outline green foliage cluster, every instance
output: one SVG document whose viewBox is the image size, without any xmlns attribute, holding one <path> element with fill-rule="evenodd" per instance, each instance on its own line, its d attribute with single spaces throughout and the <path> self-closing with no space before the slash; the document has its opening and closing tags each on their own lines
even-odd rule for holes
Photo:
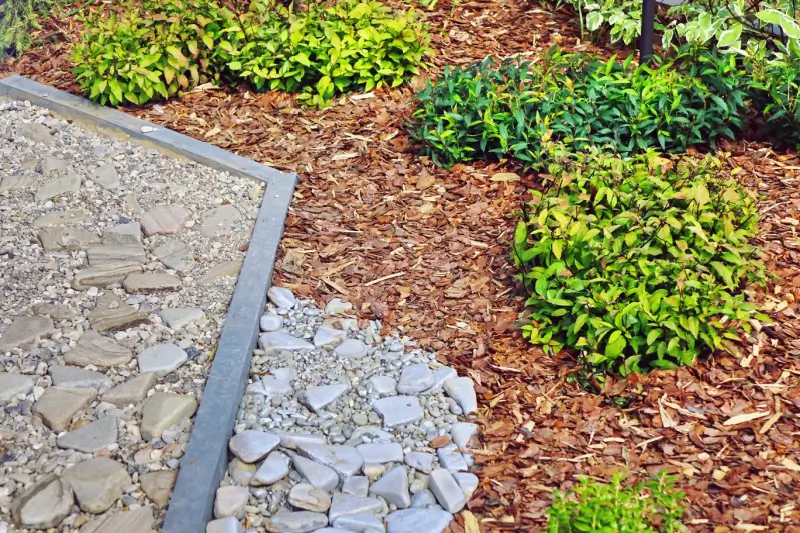
<svg viewBox="0 0 800 533">
<path fill-rule="evenodd" d="M 412 137 L 423 142 L 423 153 L 444 165 L 476 159 L 511 156 L 530 166 L 541 161 L 542 141 L 552 137 L 578 150 L 598 145 L 625 155 L 653 148 L 679 153 L 692 145 L 711 143 L 723 136 L 733 138 L 745 115 L 747 92 L 734 57 L 709 54 L 682 55 L 655 67 L 631 65 L 632 56 L 620 64 L 613 58 L 605 62 L 591 56 L 563 54 L 554 47 L 539 64 L 508 59 L 495 68 L 491 59 L 470 67 L 447 68 L 439 79 L 418 94 Z"/>
<path fill-rule="evenodd" d="M 24 52 L 33 44 L 31 35 L 34 30 L 41 29 L 39 18 L 47 15 L 53 10 L 58 8 L 62 2 L 61 0 L 1 0 L 0 5 L 0 60 L 4 57 L 12 47 L 17 54 Z"/>
<path fill-rule="evenodd" d="M 690 157 L 667 160 L 652 152 L 627 159 L 611 155 L 570 153 L 561 145 L 548 146 L 548 174 L 544 174 L 545 191 L 533 191 L 533 199 L 514 233 L 513 256 L 530 296 L 526 303 L 532 323 L 523 327 L 523 336 L 550 352 L 566 347 L 579 351 L 582 363 L 595 371 L 625 374 L 693 364 L 699 355 L 722 347 L 724 338 L 738 339 L 737 326 L 747 331 L 755 305 L 746 302 L 741 290 L 747 284 L 764 281 L 764 270 L 757 249 L 748 242 L 757 233 L 757 208 L 755 199 L 734 178 L 722 172 L 721 163 L 710 155 L 701 161 Z"/>
<path fill-rule="evenodd" d="M 205 82 L 227 81 L 233 83 L 247 82 L 256 90 L 278 89 L 301 93 L 299 99 L 322 106 L 334 96 L 349 91 L 398 86 L 425 68 L 428 37 L 423 24 L 416 20 L 414 10 L 396 13 L 375 0 L 343 0 L 336 4 L 311 3 L 306 11 L 297 11 L 268 0 L 253 0 L 245 13 L 239 13 L 215 0 L 148 0 L 140 4 L 130 4 L 123 14 L 94 11 L 84 18 L 86 33 L 73 52 L 76 76 L 83 90 L 94 100 L 115 105 L 125 103 L 142 104 L 156 98 L 167 98 Z"/>
<path fill-rule="evenodd" d="M 623 474 L 615 474 L 609 484 L 600 483 L 583 477 L 578 486 L 568 495 L 555 491 L 553 505 L 548 511 L 548 533 L 676 533 L 684 530 L 681 520 L 684 514 L 683 501 L 685 493 L 675 490 L 675 479 L 664 475 L 632 487 L 623 485 Z"/>
</svg>

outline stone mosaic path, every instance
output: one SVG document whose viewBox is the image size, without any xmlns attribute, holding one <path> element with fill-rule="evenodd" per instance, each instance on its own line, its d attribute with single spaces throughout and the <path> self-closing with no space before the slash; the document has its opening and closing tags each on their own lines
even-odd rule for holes
<svg viewBox="0 0 800 533">
<path fill-rule="evenodd" d="M 188 441 L 191 424 L 263 193 L 263 185 L 97 134 L 49 116 L 48 111 L 0 99 L 0 533 L 53 529 L 66 533 L 144 533 L 157 530 Z"/>
<path fill-rule="evenodd" d="M 351 304 L 335 299 L 322 310 L 309 301 L 296 299 L 289 290 L 273 287 L 269 293 L 270 304 L 260 323 L 263 332 L 253 356 L 250 382 L 238 413 L 235 434 L 229 445 L 231 460 L 213 506 L 215 519 L 207 525 L 207 533 L 267 532 L 272 533 L 441 533 L 462 509 L 478 486 L 478 477 L 468 471 L 473 463 L 469 449 L 476 447 L 477 425 L 467 420 L 478 408 L 472 380 L 437 362 L 433 354 L 415 348 L 412 339 L 380 336 L 381 324 L 353 319 Z"/>
</svg>

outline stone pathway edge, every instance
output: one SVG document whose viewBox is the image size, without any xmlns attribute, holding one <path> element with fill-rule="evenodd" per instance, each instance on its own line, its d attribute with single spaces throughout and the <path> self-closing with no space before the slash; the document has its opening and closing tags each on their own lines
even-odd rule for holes
<svg viewBox="0 0 800 533">
<path fill-rule="evenodd" d="M 182 460 L 162 531 L 166 533 L 203 533 L 211 517 L 216 490 L 227 468 L 227 450 L 237 411 L 248 379 L 252 353 L 260 330 L 259 320 L 263 312 L 287 213 L 297 178 L 295 173 L 285 173 L 203 142 L 111 109 L 96 105 L 85 99 L 38 83 L 20 76 L 14 75 L 0 80 L 0 95 L 49 109 L 61 116 L 106 131 L 110 130 L 124 134 L 135 142 L 149 144 L 158 149 L 182 156 L 213 168 L 268 183 L 265 192 L 250 242 L 231 302 L 195 420 L 187 451 Z"/>
</svg>

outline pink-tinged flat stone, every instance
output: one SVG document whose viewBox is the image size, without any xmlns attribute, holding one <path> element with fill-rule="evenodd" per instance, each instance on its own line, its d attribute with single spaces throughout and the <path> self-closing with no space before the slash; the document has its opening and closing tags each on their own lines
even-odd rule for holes
<svg viewBox="0 0 800 533">
<path fill-rule="evenodd" d="M 146 236 L 175 234 L 181 229 L 186 221 L 191 217 L 191 213 L 186 209 L 180 206 L 157 206 L 149 211 L 141 218 L 140 223 L 143 232 Z"/>
</svg>

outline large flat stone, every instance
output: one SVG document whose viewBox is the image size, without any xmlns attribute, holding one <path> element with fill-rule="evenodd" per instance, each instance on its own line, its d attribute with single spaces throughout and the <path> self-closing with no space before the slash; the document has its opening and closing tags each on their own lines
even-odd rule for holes
<svg viewBox="0 0 800 533">
<path fill-rule="evenodd" d="M 223 262 L 212 267 L 198 279 L 198 284 L 203 285 L 207 284 L 226 278 L 238 276 L 243 264 L 242 260 L 235 260 L 233 261 Z"/>
<path fill-rule="evenodd" d="M 265 457 L 280 444 L 280 438 L 273 434 L 257 430 L 247 430 L 234 436 L 229 443 L 229 449 L 239 459 L 246 463 L 254 463 L 259 461 Z"/>
<path fill-rule="evenodd" d="M 36 202 L 43 202 L 59 196 L 70 194 L 76 194 L 80 191 L 81 179 L 79 175 L 70 175 L 53 181 L 46 184 L 39 188 L 35 195 Z"/>
<path fill-rule="evenodd" d="M 148 441 L 156 438 L 160 438 L 164 431 L 172 425 L 192 416 L 197 409 L 197 400 L 193 397 L 163 392 L 157 392 L 145 401 L 142 415 L 141 430 L 142 437 Z"/>
<path fill-rule="evenodd" d="M 108 246 L 141 246 L 142 242 L 142 236 L 141 227 L 138 222 L 130 222 L 128 223 L 116 225 L 105 229 L 102 236 L 102 244 Z"/>
<path fill-rule="evenodd" d="M 387 533 L 442 533 L 452 520 L 453 516 L 449 513 L 439 509 L 418 509 L 399 510 L 387 515 L 385 521 L 387 525 Z"/>
<path fill-rule="evenodd" d="M 118 437 L 117 420 L 114 416 L 106 416 L 70 432 L 60 435 L 57 439 L 57 444 L 59 448 L 72 449 L 85 453 L 94 453 L 116 442 Z"/>
<path fill-rule="evenodd" d="M 342 330 L 323 325 L 318 328 L 313 339 L 314 346 L 318 348 L 325 346 L 329 346 L 338 344 L 346 339 L 347 334 L 348 333 Z"/>
<path fill-rule="evenodd" d="M 426 363 L 420 363 L 408 366 L 404 368 L 397 383 L 396 389 L 398 393 L 406 395 L 414 395 L 419 394 L 434 385 L 434 375 Z"/>
<path fill-rule="evenodd" d="M 57 226 L 53 227 L 44 227 L 39 230 L 37 236 L 46 252 L 77 251 L 100 244 L 101 241 L 99 235 L 81 228 L 72 226 Z"/>
<path fill-rule="evenodd" d="M 445 381 L 443 386 L 446 393 L 457 402 L 462 409 L 465 415 L 477 412 L 477 399 L 473 381 L 470 377 L 457 377 Z"/>
<path fill-rule="evenodd" d="M 102 400 L 113 404 L 121 408 L 131 404 L 136 404 L 144 399 L 149 391 L 155 384 L 156 378 L 155 374 L 141 374 L 109 390 L 103 394 Z"/>
<path fill-rule="evenodd" d="M 203 310 L 199 308 L 168 308 L 160 311 L 159 314 L 164 322 L 172 329 L 177 330 L 201 320 L 206 316 Z"/>
<path fill-rule="evenodd" d="M 98 390 L 104 386 L 111 383 L 111 379 L 107 376 L 101 373 L 71 366 L 53 365 L 48 370 L 54 386 L 75 389 L 92 388 Z"/>
<path fill-rule="evenodd" d="M 327 491 L 307 483 L 297 483 L 290 491 L 288 495 L 287 500 L 292 506 L 298 509 L 316 512 L 326 512 L 329 508 L 331 504 L 331 496 Z"/>
<path fill-rule="evenodd" d="M 365 343 L 358 339 L 347 339 L 334 349 L 333 354 L 334 356 L 344 358 L 355 358 L 367 356 L 368 349 Z"/>
<path fill-rule="evenodd" d="M 130 362 L 133 356 L 131 351 L 110 338 L 104 337 L 94 330 L 89 330 L 82 335 L 76 346 L 68 351 L 64 356 L 64 362 L 79 366 L 93 365 L 99 367 L 115 367 Z"/>
<path fill-rule="evenodd" d="M 380 478 L 372 484 L 369 490 L 370 494 L 381 497 L 389 504 L 394 504 L 399 509 L 409 508 L 411 501 L 409 490 L 408 477 L 405 468 L 401 466 L 397 466 L 386 473 Z"/>
<path fill-rule="evenodd" d="M 314 345 L 302 339 L 293 336 L 287 332 L 283 331 L 274 331 L 261 334 L 259 337 L 259 345 L 262 350 L 288 350 L 292 351 L 313 350 Z"/>
<path fill-rule="evenodd" d="M 40 316 L 30 316 L 24 315 L 14 318 L 10 326 L 2 332 L 2 336 L 0 336 L 0 353 L 16 348 L 20 346 L 30 344 L 38 338 L 45 337 L 55 331 L 53 320 L 48 317 Z"/>
<path fill-rule="evenodd" d="M 112 190 L 119 188 L 121 186 L 121 182 L 115 168 L 112 164 L 104 164 L 94 170 L 89 174 L 90 179 L 105 189 Z"/>
<path fill-rule="evenodd" d="M 156 257 L 168 268 L 175 270 L 184 270 L 187 265 L 187 261 L 191 258 L 191 253 L 187 244 L 181 240 L 177 239 L 173 239 L 162 244 L 155 248 L 153 252 Z"/>
<path fill-rule="evenodd" d="M 296 512 L 280 512 L 267 519 L 264 525 L 267 532 L 272 533 L 309 533 L 315 531 L 328 525 L 328 517 L 323 513 L 319 513 L 308 511 L 298 511 Z"/>
<path fill-rule="evenodd" d="M 304 444 L 297 447 L 298 453 L 314 461 L 332 468 L 339 474 L 340 478 L 344 479 L 357 473 L 361 468 L 363 464 L 363 459 L 360 453 L 353 446 L 309 444 Z"/>
<path fill-rule="evenodd" d="M 0 182 L 0 194 L 14 190 L 32 188 L 36 185 L 37 179 L 35 176 L 24 173 L 23 174 L 3 176 Z"/>
<path fill-rule="evenodd" d="M 146 213 L 139 221 L 143 232 L 146 236 L 174 234 L 181 230 L 184 224 L 191 217 L 191 213 L 186 209 L 180 206 L 157 206 Z"/>
<path fill-rule="evenodd" d="M 280 439 L 280 446 L 292 450 L 296 450 L 298 446 L 301 446 L 305 444 L 326 444 L 327 440 L 324 435 L 304 433 L 299 433 L 283 431 L 272 431 L 273 434 L 277 435 Z"/>
<path fill-rule="evenodd" d="M 51 129 L 43 124 L 34 122 L 17 124 L 16 129 L 19 134 L 29 139 L 47 146 L 51 146 L 55 145 L 55 138 Z"/>
<path fill-rule="evenodd" d="M 432 471 L 429 478 L 429 487 L 439 503 L 445 511 L 452 513 L 458 513 L 466 504 L 466 498 L 461 488 L 449 470 L 439 468 Z"/>
<path fill-rule="evenodd" d="M 225 517 L 223 518 L 213 520 L 208 523 L 206 529 L 206 533 L 244 533 L 244 530 L 240 522 L 234 517 Z"/>
<path fill-rule="evenodd" d="M 33 310 L 34 314 L 42 316 L 49 316 L 55 320 L 66 320 L 75 318 L 75 311 L 70 306 L 66 305 L 50 303 L 38 303 L 33 306 Z"/>
<path fill-rule="evenodd" d="M 328 516 L 331 522 L 336 521 L 339 517 L 361 513 L 380 513 L 383 509 L 384 504 L 380 499 L 369 497 L 361 497 L 335 492 Z"/>
<path fill-rule="evenodd" d="M 57 527 L 72 509 L 74 498 L 72 490 L 67 482 L 54 475 L 48 475 L 26 490 L 21 494 L 11 507 L 11 517 L 18 526 L 35 529 L 46 529 Z"/>
<path fill-rule="evenodd" d="M 364 460 L 364 464 L 381 464 L 393 462 L 403 462 L 404 458 L 403 449 L 399 442 L 387 442 L 385 443 L 367 443 L 356 446 L 356 448 L 362 456 Z"/>
<path fill-rule="evenodd" d="M 148 315 L 123 302 L 111 293 L 106 291 L 99 299 L 94 310 L 91 311 L 88 317 L 89 322 L 95 330 L 102 332 L 123 330 L 149 321 Z"/>
<path fill-rule="evenodd" d="M 144 474 L 139 477 L 142 490 L 148 498 L 160 508 L 163 508 L 168 502 L 177 477 L 177 471 L 171 470 L 161 470 L 163 471 L 149 472 Z"/>
<path fill-rule="evenodd" d="M 144 264 L 147 259 L 143 247 L 140 245 L 106 245 L 91 247 L 87 249 L 87 254 L 89 265 L 95 267 L 111 264 L 124 263 L 135 263 Z"/>
<path fill-rule="evenodd" d="M 75 414 L 89 406 L 98 393 L 95 389 L 62 389 L 55 387 L 49 387 L 34 405 L 32 411 L 41 417 L 45 425 L 54 431 L 59 432 L 64 430 Z"/>
<path fill-rule="evenodd" d="M 123 283 L 126 290 L 130 293 L 146 293 L 172 291 L 180 290 L 182 286 L 180 279 L 173 275 L 163 272 L 147 272 L 145 273 L 133 273 L 127 276 Z"/>
<path fill-rule="evenodd" d="M 69 161 L 49 155 L 45 157 L 35 165 L 35 170 L 40 173 L 46 176 L 50 176 L 55 174 L 62 170 L 65 170 L 69 168 Z"/>
<path fill-rule="evenodd" d="M 249 496 L 249 491 L 246 487 L 232 486 L 225 486 L 217 489 L 214 505 L 214 517 L 221 518 L 230 516 L 234 516 L 242 510 L 247 503 Z"/>
<path fill-rule="evenodd" d="M 96 514 L 106 511 L 122 496 L 123 492 L 131 483 L 131 479 L 126 470 L 121 464 L 107 457 L 97 457 L 79 463 L 75 466 L 65 469 L 62 476 L 71 486 L 81 510 Z"/>
<path fill-rule="evenodd" d="M 0 404 L 7 403 L 17 396 L 23 396 L 28 394 L 34 386 L 35 382 L 33 378 L 29 376 L 16 373 L 0 372 Z"/>
<path fill-rule="evenodd" d="M 326 385 L 308 388 L 299 395 L 298 400 L 312 412 L 317 413 L 346 393 L 350 389 L 349 384 L 338 384 Z"/>
<path fill-rule="evenodd" d="M 149 505 L 131 510 L 96 518 L 85 525 L 80 531 L 80 533 L 155 533 L 153 514 L 153 510 Z"/>
<path fill-rule="evenodd" d="M 338 517 L 333 524 L 339 531 L 377 533 L 384 533 L 384 524 L 380 517 L 373 513 L 369 512 L 362 512 Z"/>
<path fill-rule="evenodd" d="M 375 411 L 382 416 L 385 426 L 390 427 L 394 427 L 403 425 L 418 421 L 423 418 L 423 411 L 416 396 L 406 396 L 401 395 L 381 398 L 373 402 L 372 406 Z"/>
<path fill-rule="evenodd" d="M 329 467 L 307 458 L 298 455 L 293 457 L 292 461 L 295 469 L 311 484 L 328 491 L 335 489 L 339 483 L 339 476 L 337 472 Z"/>
<path fill-rule="evenodd" d="M 153 373 L 158 377 L 167 375 L 183 365 L 188 359 L 188 355 L 183 349 L 172 343 L 164 343 L 149 347 L 142 352 L 138 357 L 138 364 L 140 373 Z"/>
<path fill-rule="evenodd" d="M 35 220 L 33 224 L 33 228 L 38 228 L 54 226 L 71 225 L 77 224 L 88 221 L 91 216 L 89 212 L 81 209 L 71 209 L 73 210 L 57 211 L 51 212 L 44 215 Z"/>
<path fill-rule="evenodd" d="M 142 266 L 137 263 L 119 263 L 117 264 L 108 264 L 96 267 L 90 267 L 76 272 L 73 285 L 75 289 L 82 290 L 94 286 L 101 288 L 107 287 L 109 285 L 123 281 L 131 273 L 141 272 Z"/>
<path fill-rule="evenodd" d="M 290 459 L 284 454 L 278 451 L 272 451 L 258 467 L 249 483 L 254 486 L 263 486 L 273 484 L 287 476 L 289 472 Z"/>
<path fill-rule="evenodd" d="M 204 213 L 199 231 L 202 236 L 209 238 L 229 234 L 242 218 L 240 212 L 232 204 L 226 204 L 209 210 Z"/>
</svg>

